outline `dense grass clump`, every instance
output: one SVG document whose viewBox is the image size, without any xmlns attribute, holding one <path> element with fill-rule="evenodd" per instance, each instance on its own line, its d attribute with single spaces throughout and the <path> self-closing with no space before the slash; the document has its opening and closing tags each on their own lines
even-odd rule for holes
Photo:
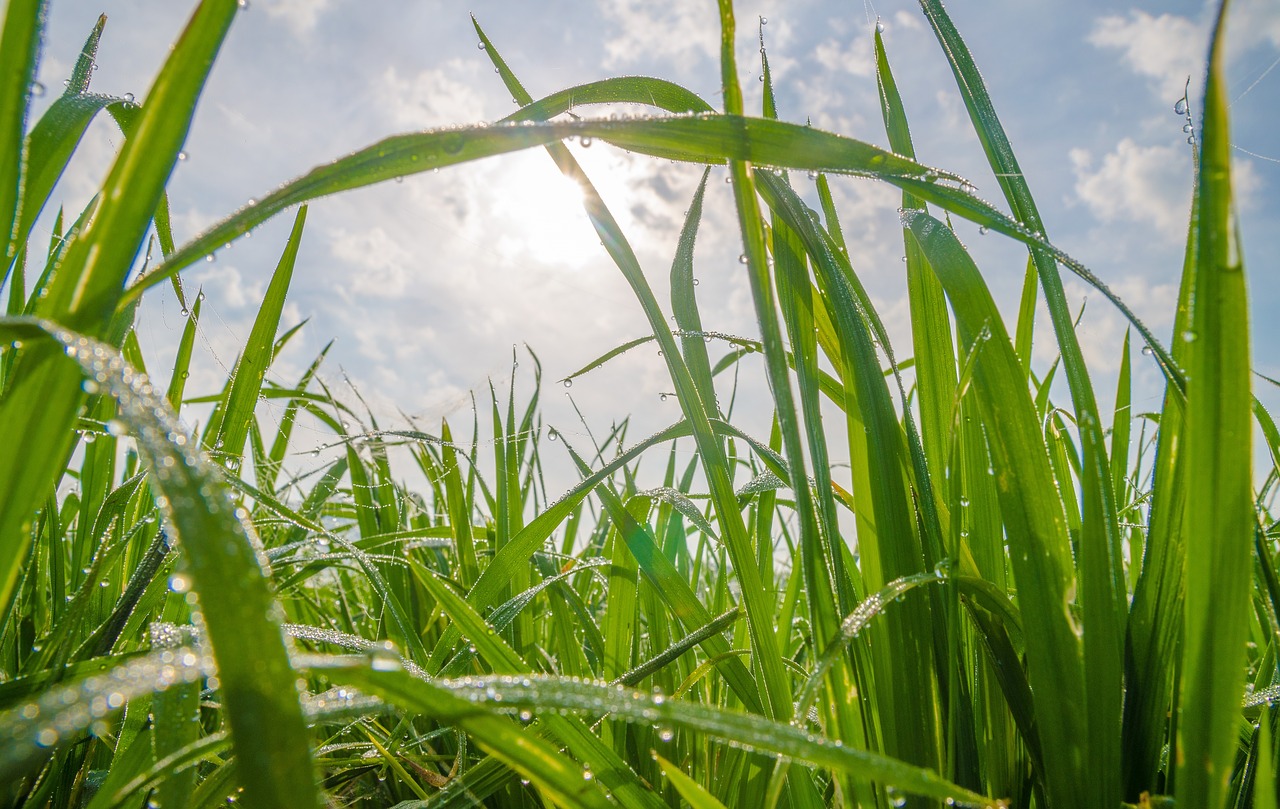
<svg viewBox="0 0 1280 809">
<path fill-rule="evenodd" d="M 875 39 L 883 119 L 893 151 L 776 118 L 767 62 L 762 114 L 747 115 L 738 81 L 731 2 L 721 0 L 723 110 L 662 79 L 622 77 L 532 99 L 477 25 L 482 44 L 521 108 L 502 123 L 396 135 L 290 182 L 183 245 L 173 243 L 165 187 L 238 2 L 202 1 L 141 105 L 88 92 L 100 21 L 63 93 L 30 128 L 26 116 L 43 25 L 41 0 L 10 0 L 5 11 L 0 102 L 0 220 L 6 227 L 0 378 L 0 804 L 18 807 L 380 806 L 745 807 L 907 806 L 1072 807 L 1276 805 L 1277 526 L 1267 507 L 1278 472 L 1253 480 L 1253 421 L 1279 456 L 1280 433 L 1251 393 L 1248 309 L 1233 210 L 1220 8 L 1197 141 L 1198 172 L 1178 309 L 1167 349 L 1082 263 L 1053 246 L 975 64 L 939 1 L 921 0 L 1004 196 L 1004 210 L 980 199 L 960 176 L 918 163 L 882 38 Z M 463 431 L 386 430 L 333 396 L 317 377 L 323 353 L 292 387 L 264 382 L 274 356 L 297 330 L 280 324 L 310 199 L 527 147 L 541 147 L 583 191 L 589 217 L 649 321 L 682 414 L 677 424 L 634 444 L 620 430 L 585 448 L 543 429 L 537 396 L 492 393 L 491 414 Z M 563 141 L 594 138 L 640 153 L 728 169 L 760 340 L 724 339 L 699 315 L 692 264 L 706 178 L 692 200 L 670 270 L 670 304 L 657 301 L 624 234 Z M 182 289 L 181 272 L 206 254 L 295 206 L 294 226 L 232 375 L 214 396 L 185 389 L 202 303 Z M 829 181 L 898 186 L 912 344 L 894 347 L 847 254 Z M 1158 362 L 1167 386 L 1159 413 L 1131 414 L 1128 335 L 1117 390 L 1095 391 L 1062 287 L 1065 267 L 1117 305 Z M 84 212 L 58 216 L 51 246 L 31 234 L 88 122 L 105 111 L 126 137 L 100 193 Z M 1026 245 L 1030 262 L 1017 321 L 1008 324 L 947 217 L 964 219 Z M 141 295 L 168 283 L 189 314 L 168 386 L 150 376 L 132 322 Z M 770 436 L 750 436 L 731 423 L 717 396 L 718 376 L 748 353 L 762 353 L 775 418 Z M 294 475 L 296 419 L 313 418 L 333 432 L 337 456 L 313 475 Z M 1046 302 L 1060 359 L 1043 374 L 1031 369 L 1031 317 Z M 542 452 L 568 453 L 582 480 L 556 499 L 541 485 Z M 563 115 L 572 107 L 621 102 L 651 104 L 653 115 L 622 121 Z M 638 491 L 634 472 L 641 457 L 667 458 L 663 487 Z M 196 400 L 213 407 L 198 434 L 176 421 L 175 409 Z M 285 416 L 269 430 L 254 417 L 260 398 L 282 402 Z M 411 489 L 391 462 L 414 462 L 430 485 Z M 696 446 L 694 460 L 677 467 L 673 441 Z M 1071 406 L 1053 402 L 1054 377 L 1066 378 Z M 149 238 L 163 259 L 136 271 Z"/>
</svg>

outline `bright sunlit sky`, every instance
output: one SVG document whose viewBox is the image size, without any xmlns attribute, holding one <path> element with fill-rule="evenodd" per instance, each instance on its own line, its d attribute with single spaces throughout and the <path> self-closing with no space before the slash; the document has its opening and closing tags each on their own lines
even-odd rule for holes
<svg viewBox="0 0 1280 809">
<path fill-rule="evenodd" d="M 486 410 L 489 380 L 506 390 L 513 346 L 521 345 L 521 384 L 532 378 L 525 343 L 543 360 L 547 420 L 580 446 L 588 443 L 557 381 L 610 348 L 647 332 L 640 309 L 544 151 L 533 150 L 322 200 L 311 208 L 285 321 L 311 320 L 275 368 L 278 381 L 294 380 L 328 340 L 338 338 L 322 376 L 341 393 L 345 372 L 385 427 L 404 427 L 406 414 L 434 433 L 443 415 L 468 432 L 471 392 Z M 314 166 L 398 132 L 501 118 L 515 108 L 471 30 L 470 10 L 534 97 L 610 75 L 644 73 L 671 79 L 719 107 L 718 27 L 714 0 L 554 0 L 540 3 L 476 0 L 470 5 L 420 0 L 253 0 L 236 22 L 210 79 L 170 190 L 176 238 L 180 244 L 232 210 Z M 1197 113 L 1212 4 L 1191 1 L 956 0 L 948 8 L 983 72 L 1054 241 L 1099 274 L 1162 336 L 1171 331 L 1191 187 L 1191 155 L 1174 105 L 1189 75 Z M 922 161 L 964 174 L 992 201 L 1001 202 L 943 56 L 916 2 L 737 2 L 740 71 L 749 109 L 759 110 L 757 19 L 766 17 L 765 34 L 781 117 L 883 145 L 870 36 L 879 17 Z M 1229 92 L 1258 371 L 1279 378 L 1280 213 L 1280 8 L 1271 0 L 1235 2 L 1229 28 Z M 53 0 L 39 80 L 59 90 L 99 12 L 109 15 L 92 90 L 142 100 L 192 4 L 169 0 Z M 599 143 L 576 151 L 632 241 L 663 306 L 676 235 L 701 169 L 631 156 Z M 291 217 L 282 217 L 184 275 L 188 289 L 204 289 L 203 348 L 188 393 L 214 392 L 236 358 L 287 234 Z M 890 327 L 899 357 L 910 355 L 896 190 L 863 180 L 832 178 L 853 261 Z M 715 169 L 695 263 L 703 322 L 709 330 L 757 336 L 723 169 Z M 679 417 L 661 361 L 650 345 L 574 383 L 573 397 L 599 436 L 614 421 L 635 414 L 634 439 Z M 1125 324 L 1099 294 L 1063 271 L 1074 306 L 1087 302 L 1081 335 L 1103 409 L 1110 407 Z M 58 197 L 71 213 L 87 203 L 121 139 L 105 119 L 91 129 Z M 1026 261 L 1023 248 L 957 224 L 1011 317 Z M 147 299 L 138 326 L 156 375 L 167 379 L 165 347 L 176 344 L 183 320 L 171 292 L 157 288 Z M 745 426 L 765 437 L 762 366 L 743 365 Z M 1160 407 L 1156 368 L 1134 345 L 1138 412 Z M 1055 356 L 1043 315 L 1035 356 L 1042 371 Z M 637 109 L 579 109 L 583 115 L 642 112 Z M 1276 404 L 1275 389 L 1258 381 L 1264 399 Z"/>
</svg>

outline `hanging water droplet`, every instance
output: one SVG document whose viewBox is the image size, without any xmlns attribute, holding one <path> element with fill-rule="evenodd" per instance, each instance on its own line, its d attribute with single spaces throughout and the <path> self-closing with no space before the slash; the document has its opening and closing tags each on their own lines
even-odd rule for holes
<svg viewBox="0 0 1280 809">
<path fill-rule="evenodd" d="M 30 92 L 33 97 L 41 97 L 45 95 L 46 91 L 46 86 L 42 83 L 38 81 L 34 81 L 30 86 Z"/>
<path fill-rule="evenodd" d="M 1141 354 L 1150 356 L 1154 353 L 1154 349 L 1149 345 L 1144 344 L 1141 349 Z"/>
<path fill-rule="evenodd" d="M 1190 122 L 1183 125 L 1183 132 L 1189 134 L 1193 132 L 1193 126 Z"/>
<path fill-rule="evenodd" d="M 589 148 L 592 144 L 593 141 L 591 137 L 587 136 L 581 136 L 580 139 L 580 145 L 584 148 Z"/>
<path fill-rule="evenodd" d="M 693 286 L 697 286 L 701 283 L 700 282 L 698 278 L 693 278 L 692 280 L 692 284 Z"/>
<path fill-rule="evenodd" d="M 885 32 L 885 26 L 883 22 L 878 18 L 877 19 L 875 26 L 876 33 L 880 33 L 881 34 Z"/>
<path fill-rule="evenodd" d="M 765 17 L 761 16 L 760 19 L 760 25 L 767 25 L 769 20 Z"/>
<path fill-rule="evenodd" d="M 186 161 L 188 158 L 188 154 L 184 151 L 179 151 L 176 158 L 180 161 Z"/>
<path fill-rule="evenodd" d="M 980 226 L 979 231 L 979 235 L 986 235 L 989 231 L 989 227 L 985 226 Z"/>
<path fill-rule="evenodd" d="M 213 253 L 206 254 L 205 261 L 208 263 L 212 263 L 217 259 Z"/>
<path fill-rule="evenodd" d="M 401 657 L 394 643 L 388 640 L 372 646 L 366 652 L 366 656 L 372 669 L 376 671 L 395 671 L 402 668 L 402 662 Z"/>
<path fill-rule="evenodd" d="M 900 261 L 905 264 L 908 260 L 908 256 L 904 255 L 900 257 Z"/>
<path fill-rule="evenodd" d="M 480 50 L 486 50 L 486 46 L 485 42 L 482 41 L 477 43 L 477 48 Z"/>
<path fill-rule="evenodd" d="M 573 382 L 572 379 L 565 379 L 563 382 L 564 388 L 568 388 L 572 387 Z"/>
<path fill-rule="evenodd" d="M 1186 99 L 1182 98 L 1175 103 L 1174 110 L 1177 115 L 1185 115 L 1188 110 L 1188 105 Z"/>
<path fill-rule="evenodd" d="M 748 257 L 745 253 L 740 255 L 738 260 L 740 264 L 747 264 L 749 261 Z"/>
</svg>

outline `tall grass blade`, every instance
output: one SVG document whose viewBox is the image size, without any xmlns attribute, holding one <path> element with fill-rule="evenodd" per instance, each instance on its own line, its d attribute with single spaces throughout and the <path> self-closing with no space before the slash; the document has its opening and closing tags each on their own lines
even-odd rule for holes
<svg viewBox="0 0 1280 809">
<path fill-rule="evenodd" d="M 1251 594 L 1252 486 L 1251 382 L 1248 305 L 1232 190 L 1230 134 L 1228 130 L 1224 48 L 1227 2 L 1219 7 L 1211 47 L 1200 138 L 1200 172 L 1197 185 L 1196 258 L 1190 270 L 1193 274 L 1189 330 L 1178 336 L 1189 344 L 1187 363 L 1188 388 L 1186 433 L 1188 465 L 1186 599 L 1182 689 L 1179 699 L 1176 796 L 1181 806 L 1225 807 L 1236 749 L 1236 729 L 1244 680 Z"/>
</svg>

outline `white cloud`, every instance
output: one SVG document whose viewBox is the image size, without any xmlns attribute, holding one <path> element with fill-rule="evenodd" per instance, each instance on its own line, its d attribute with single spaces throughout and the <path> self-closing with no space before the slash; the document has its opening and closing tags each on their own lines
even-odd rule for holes
<svg viewBox="0 0 1280 809">
<path fill-rule="evenodd" d="M 1133 221 L 1151 223 L 1166 236 L 1176 238 L 1185 232 L 1190 203 L 1191 171 L 1185 150 L 1176 146 L 1140 146 L 1130 138 L 1125 138 L 1097 164 L 1089 150 L 1072 149 L 1069 156 L 1076 174 L 1075 193 L 1099 220 L 1107 223 Z"/>
<path fill-rule="evenodd" d="M 673 63 L 681 70 L 689 69 L 700 58 L 713 58 L 719 51 L 719 25 L 713 3 L 693 3 L 655 4 L 641 0 L 607 0 L 601 7 L 601 12 L 615 27 L 615 33 L 605 40 L 605 68 L 612 69 L 645 61 Z"/>
<path fill-rule="evenodd" d="M 1146 222 L 1153 225 L 1163 234 L 1172 238 L 1180 238 L 1186 233 L 1192 186 L 1192 174 L 1185 148 L 1178 146 L 1140 146 L 1126 137 L 1096 165 L 1092 154 L 1086 149 L 1072 149 L 1069 154 L 1076 176 L 1076 194 L 1099 220 L 1106 222 Z M 1232 170 L 1233 194 L 1238 205 L 1245 208 L 1252 205 L 1262 184 L 1251 160 L 1235 159 Z"/>
<path fill-rule="evenodd" d="M 334 256 L 358 268 L 358 272 L 350 277 L 348 289 L 356 295 L 385 298 L 396 297 L 405 291 L 408 280 L 407 266 L 413 259 L 412 254 L 382 228 L 375 226 L 352 233 L 343 228 L 337 229 L 332 236 L 330 248 Z"/>
<path fill-rule="evenodd" d="M 1086 41 L 1097 47 L 1121 51 L 1124 61 L 1138 74 L 1156 79 L 1159 92 L 1165 97 L 1175 99 L 1180 96 L 1188 76 L 1198 82 L 1204 72 L 1208 30 L 1205 25 L 1181 16 L 1166 14 L 1155 17 L 1143 11 L 1133 9 L 1127 18 L 1117 15 L 1108 15 L 1097 19 Z"/>
<path fill-rule="evenodd" d="M 394 66 L 388 67 L 382 74 L 374 89 L 378 109 L 384 110 L 394 125 L 400 128 L 423 129 L 461 123 L 470 123 L 484 119 L 481 95 L 476 92 L 478 73 L 476 63 L 452 58 L 441 67 L 424 70 L 411 77 L 402 77 Z"/>
<path fill-rule="evenodd" d="M 833 39 L 829 39 L 819 44 L 814 51 L 814 55 L 818 62 L 829 71 L 844 71 L 860 77 L 870 77 L 875 75 L 875 59 L 871 36 L 862 34 L 845 43 L 841 43 Z"/>
<path fill-rule="evenodd" d="M 310 33 L 316 26 L 319 19 L 331 5 L 331 0 L 260 0 L 263 9 L 270 18 L 283 20 L 296 36 L 302 37 Z"/>
</svg>

